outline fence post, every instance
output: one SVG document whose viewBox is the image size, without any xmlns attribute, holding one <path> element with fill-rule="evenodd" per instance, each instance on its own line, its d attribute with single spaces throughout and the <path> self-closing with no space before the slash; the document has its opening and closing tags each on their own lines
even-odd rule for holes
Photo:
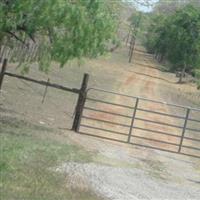
<svg viewBox="0 0 200 200">
<path fill-rule="evenodd" d="M 132 59 L 135 46 L 135 39 L 132 35 L 131 46 L 129 56 L 129 63 L 131 63 Z"/>
<path fill-rule="evenodd" d="M 86 98 L 86 92 L 88 84 L 89 78 L 89 74 L 84 74 L 83 80 L 82 83 L 80 90 L 78 99 L 76 107 L 74 120 L 73 123 L 72 130 L 74 130 L 76 132 L 80 131 L 79 130 L 81 118 Z"/>
<path fill-rule="evenodd" d="M 46 96 L 48 87 L 48 84 L 50 80 L 48 77 L 48 80 L 47 80 L 45 89 L 42 100 L 42 104 L 43 104 Z"/>
<path fill-rule="evenodd" d="M 186 129 L 189 116 L 190 110 L 188 107 L 187 110 L 185 120 L 183 129 L 181 138 L 178 152 L 179 154 L 181 151 L 181 149 L 184 137 Z"/>
<path fill-rule="evenodd" d="M 135 120 L 136 113 L 139 101 L 139 98 L 136 98 L 135 106 L 134 109 L 132 119 L 130 128 L 127 142 L 130 143 L 131 136 L 134 122 Z"/>
<path fill-rule="evenodd" d="M 1 90 L 3 82 L 3 80 L 5 73 L 7 65 L 7 59 L 4 59 L 3 62 L 1 71 L 0 76 L 0 90 Z"/>
</svg>

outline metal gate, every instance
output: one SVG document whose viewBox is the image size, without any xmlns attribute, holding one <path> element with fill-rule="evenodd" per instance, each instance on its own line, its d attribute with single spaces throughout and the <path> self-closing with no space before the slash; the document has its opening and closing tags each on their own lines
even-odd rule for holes
<svg viewBox="0 0 200 200">
<path fill-rule="evenodd" d="M 139 146 L 175 153 L 191 156 L 198 158 L 200 158 L 200 109 L 192 108 L 144 98 L 136 97 L 114 92 L 104 90 L 95 88 L 90 88 L 87 92 L 83 109 L 81 114 L 81 118 L 78 129 L 78 132 L 84 134 L 120 142 L 128 143 Z"/>
</svg>

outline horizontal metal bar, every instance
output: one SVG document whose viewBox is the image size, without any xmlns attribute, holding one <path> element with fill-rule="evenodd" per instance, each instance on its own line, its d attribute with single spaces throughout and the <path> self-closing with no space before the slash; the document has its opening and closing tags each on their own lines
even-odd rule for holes
<svg viewBox="0 0 200 200">
<path fill-rule="evenodd" d="M 200 151 L 200 148 L 190 146 L 184 145 L 182 145 L 182 148 L 187 148 L 195 150 Z"/>
<path fill-rule="evenodd" d="M 117 95 L 126 97 L 136 99 L 137 97 L 132 96 L 120 93 L 111 91 L 104 90 L 99 88 L 90 88 L 86 91 L 89 92 L 91 90 L 100 91 L 106 93 Z"/>
<path fill-rule="evenodd" d="M 87 119 L 91 120 L 98 121 L 111 124 L 121 126 L 130 128 L 131 127 L 127 125 L 114 122 L 103 120 L 95 118 L 87 117 L 88 116 L 83 116 L 81 117 Z"/>
<path fill-rule="evenodd" d="M 130 144 L 135 145 L 142 147 L 149 148 L 157 150 L 159 150 L 172 153 L 176 153 L 176 154 L 179 152 L 175 151 L 174 151 L 166 149 L 156 147 L 142 144 L 135 143 L 131 142 Z"/>
<path fill-rule="evenodd" d="M 185 106 L 181 105 L 174 104 L 170 103 L 164 102 L 159 101 L 146 98 L 141 98 L 140 96 L 140 100 L 151 102 L 161 104 L 167 105 L 168 106 L 180 108 L 184 109 L 188 109 L 189 108 L 190 110 L 190 107 Z"/>
<path fill-rule="evenodd" d="M 184 136 L 184 139 L 191 140 L 196 142 L 200 142 L 200 139 L 197 139 L 189 137 Z"/>
<path fill-rule="evenodd" d="M 194 132 L 198 132 L 200 135 L 200 130 L 191 128 L 186 128 L 186 130 L 193 131 Z"/>
<path fill-rule="evenodd" d="M 197 112 L 199 112 L 200 110 L 199 108 L 190 107 L 191 110 Z"/>
<path fill-rule="evenodd" d="M 165 116 L 177 118 L 181 119 L 185 119 L 185 117 L 184 116 L 180 116 L 176 115 L 168 114 L 160 112 L 153 111 L 139 108 L 137 110 L 141 111 L 146 112 L 157 114 Z"/>
<path fill-rule="evenodd" d="M 179 144 L 168 142 L 160 140 L 148 138 L 141 136 L 136 135 L 132 135 L 132 137 L 133 137 L 146 140 L 151 141 L 153 141 L 166 144 L 177 146 L 179 146 Z"/>
<path fill-rule="evenodd" d="M 92 101 L 103 103 L 112 105 L 126 108 L 133 109 L 134 109 L 134 107 L 128 106 L 122 104 L 118 104 L 114 103 L 101 100 L 90 98 L 87 97 L 86 99 Z"/>
<path fill-rule="evenodd" d="M 183 155 L 191 157 L 198 158 L 199 160 L 200 156 L 198 156 L 190 154 L 182 153 L 183 152 L 179 153 L 176 151 L 169 150 L 160 148 L 147 145 L 144 145 L 136 143 L 131 142 L 130 144 L 137 146 L 148 148 L 157 150 L 171 153 Z M 98 138 L 112 141 L 123 143 L 127 143 L 127 141 L 120 140 L 106 137 L 96 135 L 83 132 L 81 132 L 79 131 L 80 134 L 87 135 L 89 136 Z"/>
<path fill-rule="evenodd" d="M 136 117 L 135 120 L 138 120 L 147 122 L 156 124 L 168 126 L 176 128 L 183 129 L 183 127 L 179 126 L 166 123 L 162 122 L 160 122 L 156 121 L 158 122 L 154 121 L 145 119 Z"/>
<path fill-rule="evenodd" d="M 123 96 L 136 99 L 136 98 L 140 98 L 138 99 L 143 100 L 156 103 L 164 104 L 170 106 L 177 107 L 185 109 L 189 108 L 190 109 L 191 109 L 195 111 L 200 111 L 200 109 L 196 108 L 193 108 L 181 105 L 174 104 L 160 101 L 149 99 L 141 97 L 132 96 L 116 92 L 106 90 L 98 88 L 92 88 L 92 87 L 88 89 L 87 92 L 91 91 L 89 90 L 94 90 L 103 92 L 117 95 L 122 96 Z"/>
<path fill-rule="evenodd" d="M 133 129 L 136 129 L 145 131 L 149 132 L 156 133 L 164 135 L 173 136 L 174 137 L 181 138 L 181 136 L 176 135 L 164 132 L 155 130 L 147 129 L 139 127 L 133 126 Z"/>
<path fill-rule="evenodd" d="M 191 154 L 184 153 L 180 152 L 179 154 L 191 157 L 198 158 L 199 160 L 200 156 L 195 155 Z"/>
<path fill-rule="evenodd" d="M 123 117 L 130 118 L 130 119 L 133 117 L 125 115 L 111 112 L 106 111 L 102 110 L 100 110 L 88 107 L 84 107 L 84 109 L 90 110 L 98 112 L 100 112 L 104 113 L 118 116 Z"/>
<path fill-rule="evenodd" d="M 117 139 L 107 137 L 96 135 L 90 133 L 86 133 L 82 131 L 79 131 L 80 134 L 82 134 L 90 136 L 99 138 L 109 140 L 118 142 L 123 143 L 127 143 L 127 141 L 125 141 Z"/>
<path fill-rule="evenodd" d="M 116 134 L 128 136 L 128 134 L 123 133 L 116 131 L 105 129 L 92 126 L 81 124 L 79 125 L 82 127 L 93 129 L 104 131 Z"/>
<path fill-rule="evenodd" d="M 200 120 L 199 120 L 188 118 L 189 121 L 192 121 L 200 123 Z"/>
<path fill-rule="evenodd" d="M 181 152 L 179 153 L 176 151 L 169 150 L 155 147 L 147 145 L 144 145 L 136 143 L 130 143 L 130 144 L 142 147 L 149 148 L 162 151 L 172 153 L 179 154 L 192 157 L 197 158 L 198 158 L 199 160 L 200 156 L 198 156 L 190 154 L 183 153 Z"/>
<path fill-rule="evenodd" d="M 13 77 L 27 81 L 36 83 L 42 85 L 52 87 L 58 89 L 63 90 L 74 93 L 79 94 L 80 90 L 78 89 L 73 88 L 69 88 L 64 86 L 53 83 L 48 82 L 41 80 L 37 80 L 27 77 L 26 77 L 19 75 L 7 72 L 3 73 L 8 76 Z"/>
</svg>

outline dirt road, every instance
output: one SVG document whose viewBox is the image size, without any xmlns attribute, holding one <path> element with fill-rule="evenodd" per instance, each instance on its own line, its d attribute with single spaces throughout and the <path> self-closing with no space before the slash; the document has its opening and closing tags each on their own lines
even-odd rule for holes
<svg viewBox="0 0 200 200">
<path fill-rule="evenodd" d="M 79 144 L 92 151 L 99 152 L 95 163 L 82 164 L 74 163 L 66 163 L 56 169 L 69 174 L 73 172 L 75 177 L 80 176 L 99 194 L 107 199 L 119 200 L 124 199 L 200 199 L 200 193 L 199 184 L 200 176 L 199 161 L 194 159 L 168 153 L 147 149 L 143 149 L 131 146 L 99 139 L 92 138 L 84 135 L 77 135 L 71 134 L 71 139 Z M 122 83 L 117 91 L 127 94 L 165 101 L 164 97 L 162 96 L 161 89 L 165 89 L 166 84 L 173 84 L 168 82 L 163 77 L 162 73 L 157 69 L 156 64 L 152 57 L 136 50 L 134 57 L 134 63 L 128 66 L 126 71 L 122 68 L 120 80 Z M 166 106 L 162 106 L 155 104 L 147 104 L 146 107 L 152 110 L 159 110 L 168 113 L 173 112 Z M 116 121 L 116 118 L 105 114 L 94 113 L 88 115 L 93 117 Z M 113 106 L 96 104 L 97 107 L 108 111 L 113 111 Z M 120 97 L 113 99 L 115 103 L 124 102 L 124 104 L 131 103 Z M 171 132 L 179 134 L 177 129 L 165 128 L 161 127 L 162 131 Z M 173 137 L 167 136 L 159 136 L 162 139 L 173 142 L 177 142 Z M 99 131 L 93 130 L 85 129 L 83 130 L 95 135 L 103 135 Z M 160 116 L 145 115 L 155 121 L 162 121 Z M 120 136 L 104 133 L 104 135 L 120 139 L 127 139 Z M 153 126 L 146 123 L 137 122 L 141 126 L 152 128 Z M 146 137 L 148 133 L 134 131 L 134 134 L 139 134 Z M 165 119 L 165 122 L 174 124 L 173 118 Z M 96 127 L 97 122 L 85 122 Z M 124 114 L 125 110 L 118 108 L 117 111 Z M 124 119 L 119 122 L 131 123 Z M 109 127 L 102 123 L 101 128 Z M 167 145 L 157 144 L 161 147 L 165 147 Z M 153 134 L 151 137 L 156 138 Z M 159 128 L 155 126 L 154 129 Z"/>
</svg>

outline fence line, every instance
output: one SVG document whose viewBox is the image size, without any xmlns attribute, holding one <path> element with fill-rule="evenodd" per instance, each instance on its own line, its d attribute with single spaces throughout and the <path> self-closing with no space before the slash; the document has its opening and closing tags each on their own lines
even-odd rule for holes
<svg viewBox="0 0 200 200">
<path fill-rule="evenodd" d="M 41 85 L 50 87 L 66 91 L 78 94 L 80 91 L 79 89 L 73 88 L 69 88 L 55 83 L 51 83 L 48 81 L 38 80 L 23 76 L 15 74 L 9 72 L 5 72 L 4 75 L 11 77 L 13 77 L 27 81 L 39 84 Z"/>
<path fill-rule="evenodd" d="M 47 92 L 47 87 L 51 87 L 57 89 L 63 90 L 65 91 L 74 93 L 79 95 L 75 110 L 75 116 L 73 124 L 72 129 L 73 130 L 77 131 L 79 126 L 80 116 L 81 111 L 83 108 L 83 106 L 85 99 L 87 87 L 89 80 L 89 74 L 85 73 L 83 77 L 82 83 L 80 89 L 78 88 L 71 88 L 54 83 L 50 83 L 49 78 L 47 81 L 32 79 L 34 78 L 27 77 L 20 75 L 8 72 L 6 72 L 7 64 L 7 59 L 4 59 L 3 61 L 2 68 L 0 72 L 0 91 L 1 91 L 3 83 L 3 80 L 5 76 L 20 79 L 34 83 L 45 86 L 45 89 L 42 101 L 43 103 Z"/>
</svg>

